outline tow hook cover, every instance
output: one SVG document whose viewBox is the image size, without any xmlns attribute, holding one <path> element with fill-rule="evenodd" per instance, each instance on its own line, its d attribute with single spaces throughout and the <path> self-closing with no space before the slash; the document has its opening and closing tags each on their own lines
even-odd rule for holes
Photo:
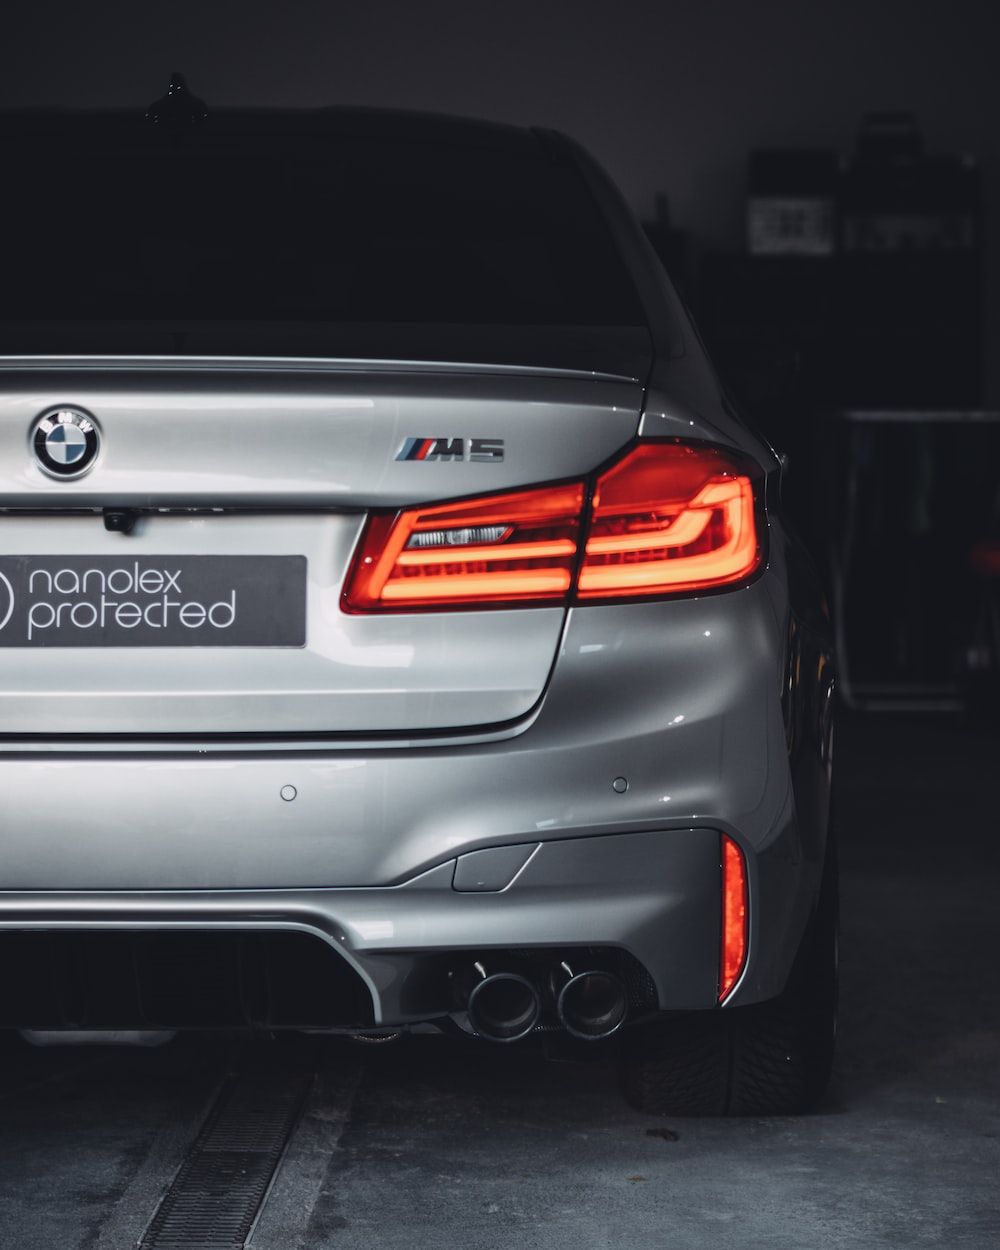
<svg viewBox="0 0 1000 1250">
<path fill-rule="evenodd" d="M 541 844 L 531 843 L 478 850 L 458 857 L 453 878 L 453 889 L 462 892 L 494 892 L 506 889 Z"/>
</svg>

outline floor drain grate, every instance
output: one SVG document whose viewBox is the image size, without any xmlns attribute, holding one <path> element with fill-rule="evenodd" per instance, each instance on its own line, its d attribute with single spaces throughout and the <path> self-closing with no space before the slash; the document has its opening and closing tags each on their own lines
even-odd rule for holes
<svg viewBox="0 0 1000 1250">
<path fill-rule="evenodd" d="M 246 1074 L 228 1079 L 204 1125 L 139 1244 L 141 1250 L 242 1250 L 249 1236 L 299 1114 L 311 1080 L 302 1076 Z"/>
</svg>

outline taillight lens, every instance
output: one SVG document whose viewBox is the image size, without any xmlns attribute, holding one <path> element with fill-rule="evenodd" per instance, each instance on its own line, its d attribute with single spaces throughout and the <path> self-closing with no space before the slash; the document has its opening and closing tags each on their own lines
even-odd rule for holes
<svg viewBox="0 0 1000 1250">
<path fill-rule="evenodd" d="M 556 604 L 566 602 L 575 566 L 585 493 L 583 482 L 568 485 L 514 492 L 466 502 L 408 510 L 393 516 L 372 516 L 367 522 L 343 596 L 345 609 L 351 612 L 461 606 L 470 607 L 502 603 Z"/>
<path fill-rule="evenodd" d="M 719 985 L 718 996 L 720 1003 L 730 994 L 740 977 L 746 960 L 748 941 L 748 917 L 746 867 L 743 854 L 735 842 L 726 835 L 722 835 L 721 842 L 722 860 L 721 869 L 722 920 Z"/>
<path fill-rule="evenodd" d="M 757 570 L 761 557 L 755 468 L 732 453 L 714 447 L 673 441 L 639 443 L 597 479 L 586 519 L 586 482 L 511 492 L 463 502 L 409 509 L 393 515 L 374 514 L 367 520 L 343 595 L 344 610 L 355 613 L 530 603 L 537 606 L 568 603 L 574 589 L 579 600 L 660 597 L 738 583 Z M 583 532 L 587 535 L 582 554 L 579 549 Z"/>
<path fill-rule="evenodd" d="M 755 569 L 760 558 L 753 479 L 744 465 L 720 449 L 680 443 L 647 443 L 640 444 L 599 478 L 593 498 L 592 518 L 578 585 L 579 598 L 654 596 L 705 589 L 743 580 Z"/>
</svg>

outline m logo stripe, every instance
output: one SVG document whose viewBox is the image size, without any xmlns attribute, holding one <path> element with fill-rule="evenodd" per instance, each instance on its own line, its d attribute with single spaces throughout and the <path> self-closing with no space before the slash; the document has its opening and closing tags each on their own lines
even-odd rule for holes
<svg viewBox="0 0 1000 1250">
<path fill-rule="evenodd" d="M 467 438 L 445 436 L 441 437 L 407 437 L 395 458 L 396 461 L 467 461 L 493 463 L 502 463 L 504 459 L 504 440 L 492 438 Z"/>
<path fill-rule="evenodd" d="M 424 460 L 427 456 L 436 441 L 432 438 L 406 438 L 402 448 L 396 457 L 396 461 L 409 461 Z"/>
</svg>

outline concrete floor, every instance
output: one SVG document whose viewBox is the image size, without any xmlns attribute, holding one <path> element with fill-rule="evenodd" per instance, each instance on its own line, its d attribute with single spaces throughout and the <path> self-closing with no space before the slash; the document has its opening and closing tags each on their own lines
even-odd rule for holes
<svg viewBox="0 0 1000 1250">
<path fill-rule="evenodd" d="M 1000 984 L 994 960 L 1000 948 L 1000 826 L 995 798 L 1000 742 L 945 721 L 877 719 L 845 722 L 838 741 L 843 872 L 842 1026 L 835 1084 L 823 1112 L 803 1119 L 669 1120 L 676 1141 L 619 1101 L 613 1072 L 602 1065 L 551 1064 L 516 1048 L 465 1048 L 430 1040 L 373 1050 L 355 1046 L 290 1046 L 242 1052 L 232 1038 L 188 1038 L 160 1051 L 36 1050 L 8 1055 L 0 1067 L 0 1249 L 5 1250 L 123 1250 L 136 1242 L 196 1131 L 222 1074 L 235 1062 L 314 1065 L 318 1078 L 253 1240 L 254 1250 L 365 1250 L 433 1246 L 657 1250 L 966 1247 L 987 1250 L 1000 1245 Z"/>
</svg>

